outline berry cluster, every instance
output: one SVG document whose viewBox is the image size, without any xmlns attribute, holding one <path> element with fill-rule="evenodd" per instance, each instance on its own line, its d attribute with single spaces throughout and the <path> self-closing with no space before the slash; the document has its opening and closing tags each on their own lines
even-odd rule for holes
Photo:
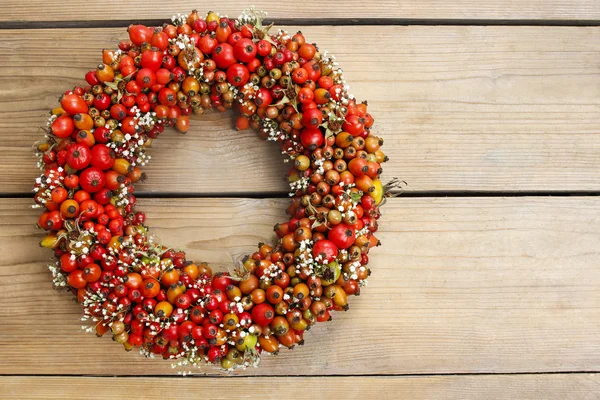
<svg viewBox="0 0 600 400">
<path fill-rule="evenodd" d="M 44 210 L 37 224 L 48 232 L 40 245 L 53 249 L 57 260 L 51 267 L 55 285 L 72 291 L 83 306 L 83 318 L 99 336 L 111 330 L 112 338 L 129 350 L 137 347 L 147 356 L 159 355 L 184 367 L 219 361 L 224 369 L 257 365 L 261 353 L 277 353 L 279 348 L 303 343 L 303 333 L 317 322 L 329 321 L 331 310 L 347 310 L 347 295 L 358 295 L 370 272 L 367 266 L 369 249 L 379 243 L 374 235 L 378 228 L 379 209 L 387 189 L 380 181 L 381 165 L 387 159 L 381 150 L 382 140 L 371 133 L 373 121 L 365 103 L 356 103 L 333 56 L 306 42 L 304 34 L 268 33 L 270 26 L 262 26 L 263 14 L 251 8 L 235 20 L 210 12 L 204 19 L 197 12 L 173 17 L 173 23 L 155 29 L 140 25 L 129 26 L 129 40 L 120 41 L 118 51 L 103 50 L 102 63 L 84 76 L 88 84 L 63 93 L 59 106 L 51 111 L 45 141 L 35 144 L 42 173 L 35 183 L 35 203 Z M 273 246 L 263 244 L 233 272 L 213 274 L 209 265 L 188 261 L 184 253 L 162 246 L 147 230 L 144 213 L 135 211 L 134 183 L 145 177 L 140 168 L 150 160 L 147 149 L 166 127 L 173 126 L 182 133 L 188 129 L 190 116 L 212 108 L 221 111 L 237 109 L 236 129 L 254 128 L 262 138 L 279 143 L 283 156 L 294 164 L 287 175 L 290 185 L 289 220 L 274 227 L 278 240 Z"/>
</svg>

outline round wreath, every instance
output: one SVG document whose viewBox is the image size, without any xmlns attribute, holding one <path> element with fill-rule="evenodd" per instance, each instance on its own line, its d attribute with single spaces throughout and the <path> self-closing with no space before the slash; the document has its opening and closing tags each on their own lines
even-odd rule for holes
<svg viewBox="0 0 600 400">
<path fill-rule="evenodd" d="M 317 322 L 329 321 L 331 310 L 347 310 L 347 295 L 358 295 L 371 271 L 367 268 L 369 248 L 380 244 L 374 235 L 386 189 L 379 179 L 385 156 L 380 149 L 383 140 L 371 133 L 373 118 L 367 111 L 367 103 L 356 103 L 334 58 L 306 41 L 302 32 L 291 35 L 281 30 L 271 35 L 261 21 L 265 14 L 250 8 L 235 20 L 210 12 L 203 19 L 195 9 L 190 15 L 174 15 L 172 23 L 154 29 L 141 25 L 128 26 L 129 40 L 120 41 L 118 51 L 103 50 L 102 63 L 85 75 L 88 86 L 78 86 L 60 96 L 60 106 L 52 110 L 44 140 L 35 145 L 42 173 L 35 181 L 35 203 L 44 209 L 37 224 L 48 232 L 40 245 L 53 249 L 57 261 L 49 267 L 56 287 L 71 290 L 83 307 L 83 320 L 92 324 L 83 328 L 100 336 L 111 330 L 113 339 L 129 350 L 139 347 L 146 356 L 160 355 L 184 367 L 217 362 L 225 369 L 257 365 L 262 353 L 277 353 L 279 348 L 303 343 L 303 333 Z M 147 232 L 144 213 L 135 211 L 134 183 L 146 178 L 140 169 L 151 159 L 146 150 L 166 127 L 173 126 L 182 133 L 187 131 L 191 114 L 200 114 L 209 109 L 224 111 L 230 107 L 240 111 L 235 123 L 237 129 L 255 128 L 261 138 L 279 143 L 283 155 L 294 164 L 287 175 L 291 190 L 290 219 L 274 227 L 278 240 L 273 246 L 262 244 L 233 271 L 214 274 L 208 264 L 188 262 L 184 252 L 165 247 Z"/>
</svg>

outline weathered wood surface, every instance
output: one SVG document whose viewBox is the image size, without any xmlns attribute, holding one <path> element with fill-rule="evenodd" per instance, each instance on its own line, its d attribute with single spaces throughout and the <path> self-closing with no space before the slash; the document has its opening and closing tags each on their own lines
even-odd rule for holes
<svg viewBox="0 0 600 400">
<path fill-rule="evenodd" d="M 126 353 L 108 338 L 98 339 L 80 332 L 79 306 L 50 287 L 49 252 L 36 246 L 42 234 L 33 227 L 39 211 L 29 209 L 30 199 L 0 198 L 0 367 L 2 395 L 8 398 L 87 398 L 126 395 L 130 398 L 259 398 L 562 399 L 598 399 L 599 376 L 600 367 L 600 212 L 600 199 L 592 197 L 463 198 L 395 198 L 386 205 L 379 235 L 385 245 L 371 253 L 372 276 L 361 297 L 351 299 L 351 310 L 307 333 L 307 345 L 263 360 L 261 368 L 237 372 L 227 378 L 217 368 L 205 368 L 194 378 L 178 381 L 169 363 Z M 310 40 L 337 56 L 358 99 L 368 99 L 391 162 L 385 166 L 384 180 L 396 176 L 409 181 L 406 190 L 418 193 L 599 191 L 600 139 L 600 27 L 488 26 L 484 23 L 596 24 L 600 18 L 600 0 L 451 0 L 344 2 L 334 0 L 272 3 L 261 0 L 253 3 L 276 19 L 314 26 L 284 26 L 288 31 L 302 30 Z M 194 260 L 205 260 L 222 269 L 236 258 L 253 250 L 257 242 L 272 239 L 271 225 L 284 219 L 284 200 L 223 199 L 229 194 L 258 196 L 286 192 L 285 167 L 274 147 L 261 142 L 250 132 L 234 132 L 230 115 L 210 113 L 195 121 L 187 137 L 169 131 L 158 141 L 148 173 L 151 179 L 137 189 L 157 198 L 140 200 L 140 209 L 148 211 L 149 224 L 165 243 L 182 247 Z M 5 0 L 0 20 L 0 29 L 0 195 L 29 193 L 36 171 L 29 147 L 43 135 L 38 129 L 61 92 L 83 82 L 83 74 L 99 62 L 100 50 L 127 36 L 124 28 L 85 28 L 86 24 L 126 26 L 128 21 L 168 19 L 174 12 L 214 9 L 234 17 L 249 4 L 237 1 L 210 6 L 195 2 L 111 1 Z M 351 26 L 354 21 L 373 23 L 418 20 L 481 26 Z M 163 199 L 166 193 L 216 196 L 208 199 Z M 74 30 L 28 28 L 77 26 Z"/>
<path fill-rule="evenodd" d="M 261 398 L 268 399 L 292 398 L 297 400 L 328 399 L 357 399 L 462 400 L 472 398 L 502 400 L 547 400 L 596 399 L 600 386 L 600 376 L 596 374 L 556 374 L 548 375 L 442 376 L 433 377 L 417 376 L 397 377 L 391 376 L 377 377 L 258 377 L 221 379 L 191 378 L 165 378 L 59 377 L 0 377 L 4 394 L 11 398 L 41 399 L 58 398 L 66 400 L 88 398 L 114 398 L 124 394 L 129 399 L 190 399 L 207 398 L 218 400 Z"/>
<path fill-rule="evenodd" d="M 334 321 L 317 326 L 306 335 L 306 345 L 275 357 L 266 357 L 260 368 L 235 373 L 266 375 L 308 375 L 488 373 L 594 371 L 600 369 L 600 252 L 597 245 L 600 240 L 600 199 L 589 197 L 556 198 L 504 198 L 392 199 L 386 206 L 379 237 L 385 245 L 370 253 L 373 274 L 360 297 L 352 298 L 349 312 L 334 315 Z M 0 374 L 59 374 L 146 375 L 176 374 L 167 361 L 149 360 L 127 352 L 107 338 L 100 339 L 80 331 L 79 308 L 67 295 L 54 293 L 45 265 L 50 253 L 36 245 L 42 235 L 33 227 L 38 211 L 28 209 L 29 200 L 1 199 L 0 204 L 0 302 Z M 283 218 L 284 200 L 242 200 L 212 199 L 143 199 L 139 208 L 148 211 L 148 223 L 166 244 L 175 244 L 187 251 L 190 259 L 208 261 L 218 266 L 230 266 L 234 257 L 253 251 L 257 242 L 272 239 L 271 226 Z M 213 367 L 201 371 L 213 375 L 223 374 Z"/>
<path fill-rule="evenodd" d="M 375 131 L 387 140 L 384 147 L 391 160 L 384 168 L 384 179 L 399 177 L 408 182 L 407 191 L 575 191 L 600 190 L 598 176 L 600 160 L 600 65 L 600 28 L 530 27 L 355 27 L 309 27 L 303 30 L 307 36 L 337 56 L 358 99 L 368 99 L 376 121 Z M 43 134 L 37 127 L 45 124 L 45 115 L 63 91 L 83 82 L 84 73 L 99 62 L 101 48 L 113 46 L 126 31 L 114 29 L 2 30 L 0 69 L 0 135 L 3 160 L 0 166 L 0 192 L 30 192 L 32 180 L 37 174 L 30 148 Z M 172 131 L 161 136 L 152 152 L 153 160 L 146 169 L 150 178 L 147 184 L 139 184 L 140 191 L 203 193 L 283 192 L 288 188 L 282 177 L 287 170 L 274 145 L 261 142 L 251 131 L 237 133 L 232 126 L 232 114 L 207 113 L 196 121 L 185 138 Z M 367 50 L 364 36 L 371 38 Z M 286 27 L 292 32 L 300 27 Z"/>
<path fill-rule="evenodd" d="M 266 0 L 244 1 L 231 1 L 210 4 L 191 0 L 179 1 L 175 4 L 170 2 L 135 0 L 118 2 L 107 0 L 88 2 L 81 0 L 65 2 L 57 0 L 32 0 L 26 1 L 4 0 L 4 10 L 11 11 L 0 14 L 0 21 L 82 21 L 111 20 L 134 21 L 138 19 L 156 19 L 167 20 L 175 13 L 188 13 L 195 8 L 202 13 L 212 10 L 231 17 L 236 17 L 250 4 L 255 5 L 257 9 L 267 11 L 269 18 L 282 19 L 300 18 L 310 20 L 347 19 L 413 19 L 436 20 L 444 19 L 461 20 L 594 20 L 600 19 L 600 2 L 596 0 L 526 0 L 517 2 L 509 0 L 452 0 L 448 1 L 432 0 L 409 1 L 391 0 L 373 0 L 368 2 L 353 0 L 341 2 L 334 0 L 315 1 L 296 1 L 284 0 L 274 3 Z"/>
</svg>

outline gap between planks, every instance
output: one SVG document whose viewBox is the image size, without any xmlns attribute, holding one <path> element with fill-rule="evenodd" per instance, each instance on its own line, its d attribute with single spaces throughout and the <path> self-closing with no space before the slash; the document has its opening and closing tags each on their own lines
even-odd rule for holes
<svg viewBox="0 0 600 400">
<path fill-rule="evenodd" d="M 338 0 L 305 0 L 301 2 L 290 0 L 280 0 L 275 8 L 272 1 L 256 0 L 251 3 L 259 10 L 268 11 L 268 20 L 287 20 L 293 17 L 297 20 L 327 20 L 343 18 L 361 20 L 367 19 L 376 20 L 393 19 L 411 21 L 449 21 L 493 21 L 563 21 L 596 20 L 600 19 L 599 0 L 522 0 L 518 2 L 511 0 L 425 0 L 409 2 L 398 0 L 373 0 L 366 2 L 359 0 L 346 0 L 341 8 Z M 141 15 L 144 19 L 167 19 L 175 12 L 186 13 L 197 7 L 202 14 L 211 8 L 204 5 L 200 6 L 196 0 L 179 0 L 175 9 L 171 2 L 162 2 L 154 0 L 132 0 L 125 2 L 117 2 L 110 0 L 99 0 L 92 2 L 77 0 L 66 2 L 59 0 L 3 0 L 4 9 L 11 11 L 0 15 L 1 21 L 76 21 L 84 18 L 88 20 L 134 20 Z M 235 0 L 219 3 L 217 11 L 223 15 L 236 17 L 250 4 L 246 1 Z"/>
<path fill-rule="evenodd" d="M 320 19 L 304 18 L 278 18 L 264 21 L 268 24 L 284 25 L 319 26 L 441 26 L 538 26 L 561 27 L 593 27 L 600 26 L 600 20 L 591 19 L 571 20 L 553 20 L 517 19 L 513 20 L 507 19 L 418 19 L 396 18 L 324 18 Z M 50 29 L 73 28 L 101 28 L 126 27 L 131 24 L 133 20 L 79 20 L 77 21 L 34 21 L 30 22 L 18 21 L 0 21 L 0 30 L 5 29 Z M 135 22 L 150 26 L 159 26 L 166 23 L 169 19 L 142 19 Z"/>
<path fill-rule="evenodd" d="M 569 375 L 592 374 L 600 374 L 600 370 L 574 370 L 572 371 L 545 371 L 541 372 L 537 371 L 507 372 L 475 372 L 421 373 L 387 373 L 365 374 L 358 373 L 344 374 L 311 374 L 310 378 L 336 378 L 345 377 L 368 378 L 384 378 L 389 377 L 393 378 L 430 377 L 465 377 L 490 376 L 494 377 L 509 376 L 552 375 Z M 0 378 L 5 377 L 47 377 L 51 378 L 56 377 L 80 377 L 111 378 L 115 377 L 128 379 L 133 378 L 160 378 L 179 379 L 180 375 L 154 374 L 156 375 L 122 374 L 117 375 L 111 374 L 86 374 L 64 373 L 60 374 L 44 373 L 35 373 L 31 374 L 19 373 L 12 374 L 8 373 L 0 373 Z M 305 375 L 290 374 L 264 375 L 260 375 L 244 374 L 243 376 L 223 375 L 204 375 L 194 374 L 189 376 L 198 379 L 225 379 L 248 378 L 264 378 L 268 377 L 287 378 L 298 378 L 305 379 Z"/>
<path fill-rule="evenodd" d="M 490 191 L 429 191 L 399 192 L 395 190 L 391 192 L 393 198 L 435 198 L 439 197 L 450 198 L 463 198 L 470 197 L 474 198 L 497 197 L 591 197 L 600 196 L 600 191 L 529 191 L 525 192 L 513 191 L 494 192 Z M 136 193 L 136 198 L 157 199 L 202 199 L 211 198 L 234 199 L 290 199 L 289 193 L 284 192 L 228 192 L 206 193 L 182 192 L 155 192 L 141 191 Z M 33 193 L 22 193 L 16 192 L 0 193 L 0 199 L 16 199 L 33 198 Z"/>
</svg>

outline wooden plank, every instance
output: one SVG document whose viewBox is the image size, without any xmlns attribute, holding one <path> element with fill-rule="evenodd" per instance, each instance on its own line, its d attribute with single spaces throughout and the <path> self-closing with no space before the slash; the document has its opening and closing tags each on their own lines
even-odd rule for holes
<svg viewBox="0 0 600 400">
<path fill-rule="evenodd" d="M 366 18 L 387 18 L 435 20 L 439 19 L 510 20 L 520 19 L 531 20 L 591 20 L 600 18 L 600 2 L 596 0 L 526 0 L 518 2 L 507 0 L 483 0 L 479 1 L 467 0 L 454 0 L 450 1 L 426 0 L 415 2 L 402 2 L 398 0 L 377 0 L 366 2 L 355 0 L 345 1 L 342 6 L 334 0 L 296 2 L 285 0 L 278 2 L 276 7 L 268 0 L 257 0 L 252 3 L 258 9 L 268 11 L 270 18 L 280 19 L 301 18 L 321 20 L 345 18 L 361 19 Z M 202 14 L 214 6 L 214 10 L 234 18 L 251 3 L 240 1 L 234 1 L 207 6 L 191 0 L 179 1 L 176 6 L 168 2 L 134 0 L 125 2 L 117 2 L 102 0 L 90 3 L 82 0 L 75 0 L 67 3 L 56 0 L 32 0 L 25 2 L 14 0 L 5 0 L 4 4 L 7 11 L 0 16 L 0 21 L 61 21 L 106 20 L 168 19 L 175 13 L 188 13 L 196 7 Z"/>
<path fill-rule="evenodd" d="M 407 181 L 409 191 L 479 190 L 484 191 L 600 190 L 598 167 L 600 163 L 600 88 L 597 84 L 599 76 L 600 28 L 482 27 L 310 27 L 305 30 L 306 35 L 337 56 L 358 99 L 369 99 L 376 122 L 375 131 L 386 139 L 385 149 L 392 160 L 385 165 L 384 178 L 399 177 Z M 82 82 L 84 73 L 99 61 L 100 49 L 111 46 L 126 33 L 122 29 L 61 29 L 57 30 L 4 30 L 2 45 L 7 51 L 0 61 L 0 149 L 4 157 L 0 169 L 0 192 L 29 192 L 32 180 L 38 173 L 29 149 L 43 135 L 37 127 L 45 124 L 44 113 L 56 104 L 56 99 L 62 91 Z M 232 129 L 231 114 L 207 113 L 198 120 L 185 138 L 171 131 L 160 139 L 147 172 L 150 178 L 147 184 L 138 185 L 140 191 L 208 193 L 250 192 L 280 192 L 288 190 L 282 178 L 287 169 L 279 158 L 276 146 L 260 142 L 252 132 L 237 132 Z M 364 35 L 373 38 L 367 49 L 364 44 Z M 291 32 L 301 27 L 287 27 Z"/>
<path fill-rule="evenodd" d="M 388 399 L 402 398 L 436 400 L 494 399 L 499 400 L 538 400 L 542 398 L 549 400 L 592 399 L 597 398 L 600 382 L 599 374 L 554 374 L 550 375 L 519 375 L 406 377 L 262 377 L 221 379 L 201 378 L 187 379 L 183 383 L 172 378 L 52 377 L 2 377 L 3 392 L 11 398 L 30 399 L 60 398 L 65 400 L 87 398 L 111 398 L 118 394 L 127 393 L 127 397 L 133 399 L 156 399 L 173 398 L 175 391 L 178 399 L 197 399 L 200 393 L 203 398 L 228 400 L 234 398 L 254 398 L 269 399 L 291 398 L 299 400 L 306 399 L 363 399 L 367 398 Z"/>
<path fill-rule="evenodd" d="M 352 298 L 350 312 L 336 314 L 332 322 L 318 325 L 306 335 L 306 345 L 274 357 L 265 357 L 260 368 L 241 371 L 235 374 L 298 375 L 407 374 L 600 371 L 600 252 L 597 245 L 600 240 L 600 198 L 588 197 L 536 198 L 393 198 L 385 208 L 379 235 L 384 245 L 370 253 L 373 274 L 360 297 Z M 149 375 L 176 374 L 167 361 L 146 359 L 127 352 L 107 338 L 100 339 L 80 331 L 79 308 L 67 295 L 53 292 L 46 266 L 50 254 L 36 245 L 41 236 L 33 226 L 38 212 L 28 208 L 28 199 L 1 199 L 0 206 L 0 314 L 3 322 L 0 326 L 0 374 L 57 374 Z M 283 220 L 284 200 L 209 199 L 143 199 L 139 208 L 148 211 L 148 223 L 164 242 L 186 249 L 191 260 L 207 260 L 217 266 L 231 266 L 233 257 L 251 252 L 258 242 L 272 239 L 271 225 Z M 204 368 L 201 373 L 222 374 L 214 368 Z"/>
</svg>

